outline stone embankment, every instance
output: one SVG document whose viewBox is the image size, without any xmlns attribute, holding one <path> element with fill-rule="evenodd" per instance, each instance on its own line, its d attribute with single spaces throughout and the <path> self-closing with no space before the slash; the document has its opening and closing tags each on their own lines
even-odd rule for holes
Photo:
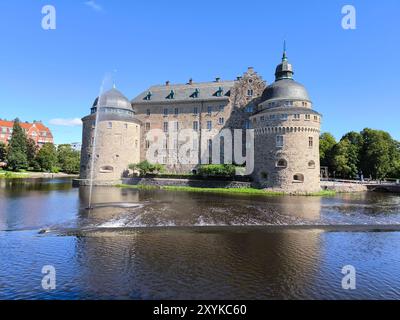
<svg viewBox="0 0 400 320">
<path fill-rule="evenodd" d="M 252 183 L 250 182 L 235 181 L 215 180 L 206 180 L 184 179 L 160 178 L 125 178 L 120 180 L 100 181 L 94 181 L 92 185 L 99 186 L 109 186 L 122 184 L 131 185 L 143 185 L 160 187 L 163 186 L 196 187 L 201 188 L 248 188 L 252 187 Z M 75 179 L 73 183 L 75 187 L 76 186 L 82 185 L 85 186 L 90 185 L 90 181 L 87 179 Z"/>
<path fill-rule="evenodd" d="M 366 185 L 361 183 L 349 182 L 328 181 L 321 181 L 321 186 L 322 190 L 329 190 L 334 191 L 340 193 L 346 193 L 363 192 L 368 191 L 368 189 Z"/>
</svg>

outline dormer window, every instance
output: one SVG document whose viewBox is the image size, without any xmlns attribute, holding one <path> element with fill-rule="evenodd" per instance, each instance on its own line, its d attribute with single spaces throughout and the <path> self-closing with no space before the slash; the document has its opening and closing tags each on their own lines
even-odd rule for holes
<svg viewBox="0 0 400 320">
<path fill-rule="evenodd" d="M 191 96 L 193 98 L 198 98 L 199 96 L 200 91 L 197 87 Z"/>
<path fill-rule="evenodd" d="M 175 94 L 174 90 L 171 90 L 169 94 L 166 98 L 167 99 L 174 99 Z"/>
<path fill-rule="evenodd" d="M 221 97 L 223 94 L 223 88 L 221 87 L 219 87 L 215 94 L 217 97 Z"/>
<path fill-rule="evenodd" d="M 144 100 L 151 100 L 152 93 L 150 92 L 152 91 L 149 91 L 144 98 Z"/>
</svg>

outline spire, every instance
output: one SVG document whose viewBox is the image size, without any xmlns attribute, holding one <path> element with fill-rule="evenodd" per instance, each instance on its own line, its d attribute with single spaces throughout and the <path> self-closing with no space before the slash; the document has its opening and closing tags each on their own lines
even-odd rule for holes
<svg viewBox="0 0 400 320">
<path fill-rule="evenodd" d="M 283 44 L 283 49 L 282 62 L 277 66 L 275 74 L 276 81 L 286 79 L 293 79 L 293 74 L 294 74 L 292 66 L 289 62 L 287 57 L 286 46 L 286 39 Z"/>
<path fill-rule="evenodd" d="M 288 59 L 287 60 L 286 49 L 286 40 L 284 40 L 283 48 L 283 52 L 282 61 L 287 61 Z"/>
<path fill-rule="evenodd" d="M 114 81 L 113 79 L 113 89 L 116 89 L 115 79 Z"/>
</svg>

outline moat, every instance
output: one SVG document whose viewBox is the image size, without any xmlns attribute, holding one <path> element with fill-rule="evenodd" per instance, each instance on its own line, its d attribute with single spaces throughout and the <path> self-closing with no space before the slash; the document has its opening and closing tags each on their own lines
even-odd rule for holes
<svg viewBox="0 0 400 320">
<path fill-rule="evenodd" d="M 370 192 L 338 195 L 332 197 L 258 196 L 126 189 L 113 187 L 95 187 L 93 194 L 94 210 L 84 210 L 88 202 L 88 187 L 72 188 L 70 179 L 17 179 L 13 180 L 0 180 L 0 299 L 310 299 L 400 299 L 400 195 Z M 43 265 L 53 265 L 57 273 L 56 290 L 46 291 L 41 286 Z M 356 290 L 342 290 L 342 267 L 346 265 L 353 265 L 357 271 Z"/>
</svg>

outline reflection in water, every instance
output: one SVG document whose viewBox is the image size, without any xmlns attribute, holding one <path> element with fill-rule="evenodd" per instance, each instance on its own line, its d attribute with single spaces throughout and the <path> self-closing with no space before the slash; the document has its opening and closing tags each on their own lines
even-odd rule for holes
<svg viewBox="0 0 400 320">
<path fill-rule="evenodd" d="M 250 197 L 246 195 L 208 194 L 180 192 L 150 191 L 104 187 L 95 188 L 93 201 L 97 207 L 92 211 L 84 210 L 88 200 L 88 188 L 72 189 L 68 180 L 46 180 L 25 184 L 20 181 L 0 181 L 0 251 L 2 255 L 0 266 L 0 298 L 56 298 L 69 299 L 90 298 L 189 299 L 200 298 L 204 299 L 347 298 L 400 298 L 400 280 L 397 276 L 400 270 L 400 232 L 356 232 L 350 226 L 350 232 L 323 232 L 320 225 L 365 225 L 400 224 L 400 197 L 395 195 L 366 193 L 325 198 L 315 197 Z M 57 271 L 57 291 L 45 292 L 40 287 L 42 265 L 53 264 Z M 341 289 L 341 268 L 349 263 L 357 268 L 357 290 L 349 292 Z M 50 233 L 38 235 L 40 228 L 51 229 Z M 302 229 L 291 229 L 284 226 L 306 226 Z"/>
</svg>

